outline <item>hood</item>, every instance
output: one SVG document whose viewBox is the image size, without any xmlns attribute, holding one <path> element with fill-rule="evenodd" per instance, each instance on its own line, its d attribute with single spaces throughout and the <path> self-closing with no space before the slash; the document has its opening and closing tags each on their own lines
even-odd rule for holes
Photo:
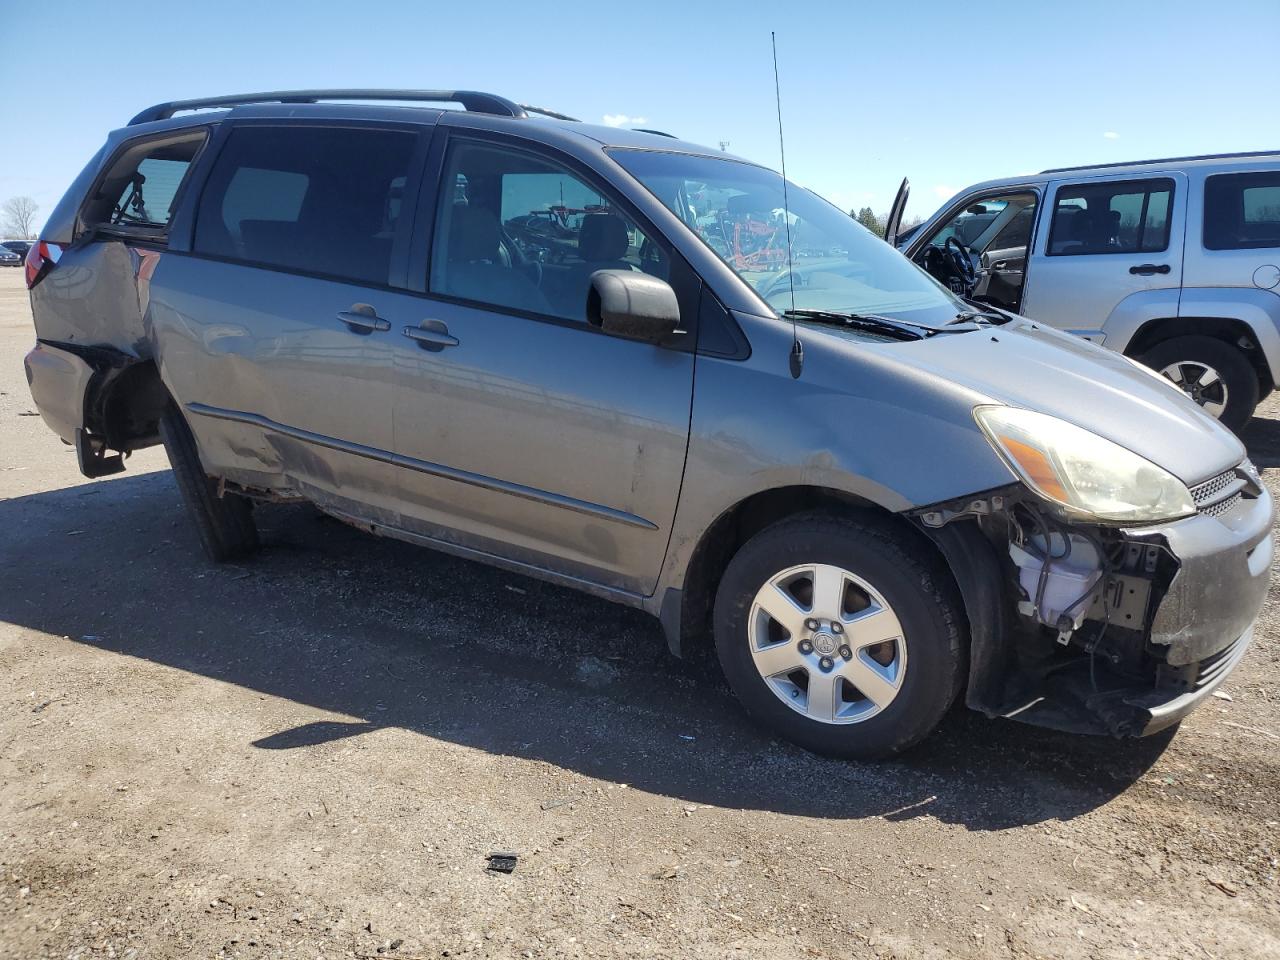
<svg viewBox="0 0 1280 960">
<path fill-rule="evenodd" d="M 957 384 L 994 402 L 1029 409 L 1063 419 L 1106 438 L 1167 469 L 1190 487 L 1231 468 L 1245 458 L 1246 452 L 1239 439 L 1178 390 L 1117 353 L 1019 317 L 1002 326 L 984 327 L 972 332 L 937 335 L 924 340 L 871 346 L 883 359 L 890 356 L 917 375 L 924 374 Z M 811 328 L 808 339 L 823 331 Z"/>
</svg>

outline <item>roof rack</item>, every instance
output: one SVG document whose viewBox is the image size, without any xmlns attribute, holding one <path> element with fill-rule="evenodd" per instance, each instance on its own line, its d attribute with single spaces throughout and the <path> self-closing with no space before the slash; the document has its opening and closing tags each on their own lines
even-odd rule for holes
<svg viewBox="0 0 1280 960">
<path fill-rule="evenodd" d="M 524 119 L 533 108 L 525 108 L 501 96 L 475 91 L 408 90 L 402 89 L 317 89 L 255 93 L 165 102 L 147 108 L 131 119 L 129 125 L 171 118 L 177 112 L 211 108 L 229 108 L 241 105 L 264 103 L 314 103 L 322 101 L 399 101 L 453 103 L 461 104 L 467 111 Z M 573 119 L 541 110 L 535 112 L 563 119 Z"/>
<path fill-rule="evenodd" d="M 1041 171 L 1042 174 L 1059 173 L 1085 170 L 1113 168 L 1177 162 L 1186 162 L 1204 160 L 1231 159 L 1274 156 L 1280 152 L 1275 150 L 1257 151 L 1187 156 L 1121 162 L 1114 162 L 1067 167 L 1052 168 Z"/>
</svg>

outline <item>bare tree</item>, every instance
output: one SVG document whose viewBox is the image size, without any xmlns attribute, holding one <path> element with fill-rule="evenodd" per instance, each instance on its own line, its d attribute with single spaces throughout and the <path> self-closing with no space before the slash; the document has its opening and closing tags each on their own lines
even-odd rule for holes
<svg viewBox="0 0 1280 960">
<path fill-rule="evenodd" d="M 15 239 L 35 240 L 35 218 L 39 206 L 30 196 L 16 196 L 5 201 L 0 211 L 3 215 L 3 223 L 4 231 Z"/>
</svg>

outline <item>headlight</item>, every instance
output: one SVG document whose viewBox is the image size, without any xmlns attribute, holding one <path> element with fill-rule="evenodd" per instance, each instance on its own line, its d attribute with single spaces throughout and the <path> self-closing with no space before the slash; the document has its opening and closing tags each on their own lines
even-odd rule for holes
<svg viewBox="0 0 1280 960">
<path fill-rule="evenodd" d="M 1163 468 L 1106 439 L 1060 419 L 1024 409 L 993 405 L 975 407 L 974 415 L 989 440 L 1017 475 L 1043 498 L 1058 506 L 1067 518 L 1117 523 L 1143 523 L 1169 520 L 1194 514 L 1197 510 L 1186 485 Z"/>
</svg>

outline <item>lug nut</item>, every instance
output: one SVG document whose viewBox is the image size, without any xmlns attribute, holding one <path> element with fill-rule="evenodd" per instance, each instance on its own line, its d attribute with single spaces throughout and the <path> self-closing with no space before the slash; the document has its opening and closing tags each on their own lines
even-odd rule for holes
<svg viewBox="0 0 1280 960">
<path fill-rule="evenodd" d="M 805 621 L 805 628 L 811 631 L 816 631 L 820 626 L 819 622 L 815 619 L 810 618 Z"/>
<path fill-rule="evenodd" d="M 824 671 L 829 671 L 833 668 L 834 664 L 833 660 L 829 657 L 822 657 L 818 666 Z"/>
<path fill-rule="evenodd" d="M 814 650 L 811 642 L 807 640 L 802 640 L 799 644 L 799 650 L 804 654 L 809 654 Z"/>
<path fill-rule="evenodd" d="M 833 621 L 831 625 L 831 633 L 838 634 L 842 633 L 842 628 L 841 624 L 837 621 Z"/>
<path fill-rule="evenodd" d="M 842 658 L 846 660 L 852 660 L 852 652 L 850 647 L 846 645 L 839 647 L 839 653 Z"/>
</svg>

